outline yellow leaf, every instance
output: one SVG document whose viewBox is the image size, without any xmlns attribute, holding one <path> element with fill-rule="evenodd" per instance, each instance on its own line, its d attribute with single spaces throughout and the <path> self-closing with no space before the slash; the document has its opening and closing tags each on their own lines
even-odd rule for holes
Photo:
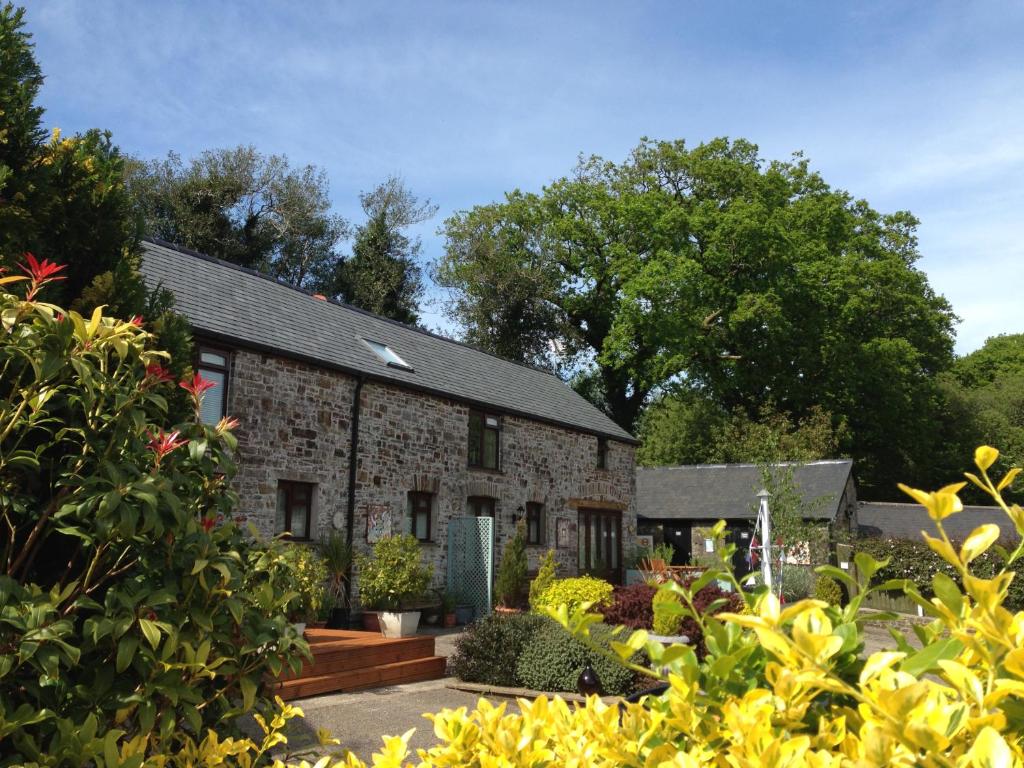
<svg viewBox="0 0 1024 768">
<path fill-rule="evenodd" d="M 999 456 L 999 451 L 991 446 L 981 446 L 975 449 L 975 463 L 982 472 L 984 472 L 995 463 Z"/>
<path fill-rule="evenodd" d="M 997 486 L 997 490 L 1001 491 L 1010 485 L 1022 470 L 1022 467 L 1014 467 L 1009 470 Z"/>
<path fill-rule="evenodd" d="M 958 555 L 949 543 L 942 539 L 933 537 L 922 531 L 921 533 L 929 547 L 949 563 L 955 565 L 959 565 L 960 561 Z"/>
<path fill-rule="evenodd" d="M 868 680 L 874 677 L 883 670 L 891 667 L 897 662 L 906 657 L 906 653 L 889 651 L 880 651 L 872 654 L 868 659 L 860 675 L 859 681 L 862 685 Z"/>
<path fill-rule="evenodd" d="M 962 545 L 960 555 L 965 565 L 989 549 L 1000 536 L 1000 528 L 994 524 L 985 524 L 975 529 L 967 538 Z"/>
<path fill-rule="evenodd" d="M 27 280 L 27 276 L 14 275 L 0 278 L 0 285 L 10 284 L 15 282 Z"/>
<path fill-rule="evenodd" d="M 968 755 L 971 761 L 970 765 L 980 768 L 1011 768 L 1014 763 L 1010 749 L 1000 734 L 990 726 L 986 726 L 978 735 Z"/>
</svg>

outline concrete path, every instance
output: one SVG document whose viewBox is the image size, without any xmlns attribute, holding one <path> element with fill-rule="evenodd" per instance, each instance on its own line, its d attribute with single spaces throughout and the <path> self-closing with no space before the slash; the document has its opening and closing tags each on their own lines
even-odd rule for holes
<svg viewBox="0 0 1024 768">
<path fill-rule="evenodd" d="M 292 721 L 288 734 L 290 749 L 316 744 L 315 731 L 320 728 L 326 728 L 341 741 L 342 746 L 352 751 L 368 764 L 372 764 L 371 755 L 383 747 L 382 735 L 400 735 L 411 728 L 417 729 L 410 741 L 411 748 L 428 747 L 437 743 L 432 723 L 421 715 L 426 712 L 437 712 L 444 708 L 475 707 L 479 698 L 478 694 L 446 688 L 446 679 L 388 687 L 367 691 L 328 695 L 292 702 L 303 710 L 306 722 Z"/>
</svg>

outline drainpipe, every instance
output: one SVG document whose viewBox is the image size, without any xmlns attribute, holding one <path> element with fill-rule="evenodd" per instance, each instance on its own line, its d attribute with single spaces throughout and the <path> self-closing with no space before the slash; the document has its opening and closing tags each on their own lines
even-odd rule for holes
<svg viewBox="0 0 1024 768">
<path fill-rule="evenodd" d="M 351 412 L 351 427 L 347 508 L 346 523 L 346 540 L 351 550 L 354 542 L 354 532 L 356 497 L 357 464 L 359 445 L 359 429 L 361 398 L 361 394 L 365 380 L 364 376 L 359 376 L 356 381 Z M 349 598 L 351 604 L 352 563 L 349 563 L 346 575 L 346 582 L 349 586 Z"/>
</svg>

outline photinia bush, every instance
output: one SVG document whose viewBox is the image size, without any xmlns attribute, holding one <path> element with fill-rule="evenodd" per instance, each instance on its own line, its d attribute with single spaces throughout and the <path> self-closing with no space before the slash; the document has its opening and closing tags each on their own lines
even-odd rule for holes
<svg viewBox="0 0 1024 768">
<path fill-rule="evenodd" d="M 257 706 L 265 676 L 297 664 L 306 646 L 288 626 L 283 609 L 293 596 L 272 578 L 275 554 L 253 540 L 232 520 L 235 498 L 227 483 L 233 471 L 231 419 L 210 427 L 195 420 L 169 427 L 163 424 L 168 396 L 177 386 L 167 372 L 167 355 L 153 348 L 142 317 L 124 321 L 104 316 L 99 308 L 87 318 L 39 300 L 46 283 L 60 278 L 61 267 L 26 255 L 23 274 L 0 277 L 4 290 L 26 284 L 25 298 L 0 292 L 0 701 L 0 765 L 27 763 L 59 765 L 111 764 L 111 750 L 117 743 L 141 754 L 173 753 L 189 737 L 201 738 L 211 726 L 229 732 L 234 717 Z M 198 412 L 204 382 L 194 379 L 182 383 Z"/>
</svg>

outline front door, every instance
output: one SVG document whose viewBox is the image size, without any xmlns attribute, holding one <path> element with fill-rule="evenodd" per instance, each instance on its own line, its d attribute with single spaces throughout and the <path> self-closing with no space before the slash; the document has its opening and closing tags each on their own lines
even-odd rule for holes
<svg viewBox="0 0 1024 768">
<path fill-rule="evenodd" d="M 620 510 L 590 509 L 580 509 L 578 526 L 579 568 L 580 572 L 606 579 L 618 585 L 622 581 L 621 558 L 621 528 L 622 516 Z"/>
</svg>

